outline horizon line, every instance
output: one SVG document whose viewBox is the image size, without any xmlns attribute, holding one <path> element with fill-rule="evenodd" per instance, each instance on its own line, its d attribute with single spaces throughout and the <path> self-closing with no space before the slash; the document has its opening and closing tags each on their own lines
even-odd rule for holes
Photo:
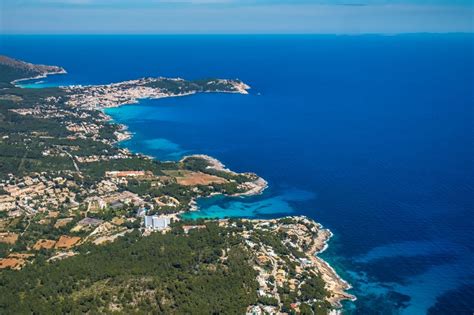
<svg viewBox="0 0 474 315">
<path fill-rule="evenodd" d="M 265 32 L 259 33 L 125 33 L 79 33 L 0 33 L 0 36 L 312 36 L 316 35 L 327 36 L 353 36 L 376 35 L 385 36 L 408 35 L 450 35 L 448 34 L 457 35 L 469 35 L 474 34 L 474 30 L 472 31 L 466 31 L 426 32 L 428 31 L 420 32 L 375 32 L 353 33 L 274 33 L 270 32 L 266 33 Z"/>
</svg>

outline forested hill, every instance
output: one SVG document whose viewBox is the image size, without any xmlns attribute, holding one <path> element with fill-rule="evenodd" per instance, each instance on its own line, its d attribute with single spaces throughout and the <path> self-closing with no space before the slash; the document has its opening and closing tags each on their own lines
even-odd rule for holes
<svg viewBox="0 0 474 315">
<path fill-rule="evenodd" d="M 148 237 L 141 237 L 138 232 L 134 232 L 109 245 L 103 246 L 84 246 L 80 255 L 52 264 L 39 261 L 19 272 L 13 271 L 3 271 L 0 275 L 0 314 L 46 314 L 87 313 L 91 314 L 115 312 L 122 314 L 244 314 L 248 306 L 257 301 L 257 290 L 256 273 L 251 266 L 249 253 L 237 238 L 215 224 L 207 224 L 206 229 L 197 230 L 185 235 L 179 227 L 168 234 L 155 233 Z"/>
<path fill-rule="evenodd" d="M 12 58 L 6 56 L 0 55 L 0 87 L 9 86 L 11 81 L 31 77 L 40 76 L 52 73 L 64 73 L 65 71 L 62 67 L 45 65 L 38 65 L 22 61 Z"/>
</svg>

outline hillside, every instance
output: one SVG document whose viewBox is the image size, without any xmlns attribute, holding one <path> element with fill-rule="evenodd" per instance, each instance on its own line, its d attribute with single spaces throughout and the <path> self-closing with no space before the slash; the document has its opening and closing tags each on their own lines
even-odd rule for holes
<svg viewBox="0 0 474 315">
<path fill-rule="evenodd" d="M 72 257 L 62 260 L 60 255 L 49 258 L 48 254 L 52 249 L 43 249 L 37 253 L 36 264 L 29 264 L 20 271 L 6 270 L 0 273 L 0 314 L 101 313 L 132 314 L 214 314 L 275 313 L 327 314 L 337 291 L 327 291 L 324 278 L 328 273 L 320 268 L 313 249 L 323 246 L 327 232 L 316 223 L 303 217 L 288 217 L 277 220 L 228 220 L 200 222 L 176 222 L 168 233 L 153 233 L 144 238 L 137 230 L 125 234 L 113 243 L 97 246 L 85 243 L 78 247 L 76 253 L 70 252 Z"/>
<path fill-rule="evenodd" d="M 12 58 L 6 56 L 0 55 L 0 87 L 9 86 L 12 81 L 24 78 L 42 76 L 49 74 L 60 73 L 65 73 L 65 71 L 62 67 L 45 65 L 38 65 L 22 61 Z"/>
</svg>

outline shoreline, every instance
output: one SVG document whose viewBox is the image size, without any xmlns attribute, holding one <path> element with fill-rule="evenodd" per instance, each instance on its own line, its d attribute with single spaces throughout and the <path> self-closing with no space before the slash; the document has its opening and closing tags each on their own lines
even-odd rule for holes
<svg viewBox="0 0 474 315">
<path fill-rule="evenodd" d="M 352 289 L 351 284 L 342 278 L 330 264 L 318 255 L 322 253 L 329 248 L 329 242 L 334 235 L 331 230 L 325 228 L 319 223 L 317 223 L 322 233 L 318 233 L 318 237 L 315 239 L 315 243 L 309 251 L 312 261 L 321 273 L 323 279 L 328 286 L 328 290 L 333 294 L 329 299 L 330 303 L 338 309 L 342 308 L 341 301 L 346 300 L 355 301 L 357 297 L 345 291 Z"/>
<path fill-rule="evenodd" d="M 208 94 L 212 93 L 235 94 L 245 94 L 243 95 L 250 94 L 245 90 L 243 91 L 211 91 L 213 92 L 205 91 L 200 92 L 202 91 L 197 92 L 197 91 L 190 92 L 178 94 L 166 94 L 147 97 L 141 98 L 137 98 L 127 102 L 121 103 L 116 104 L 108 106 L 98 106 L 99 110 L 103 111 L 110 108 L 116 108 L 124 106 L 131 105 L 139 104 L 140 100 L 157 100 L 167 98 L 192 96 L 201 93 L 208 93 Z M 58 86 L 58 88 L 67 88 L 67 86 Z"/>
<path fill-rule="evenodd" d="M 318 255 L 324 252 L 329 246 L 329 242 L 333 235 L 332 231 L 323 227 L 320 223 L 310 219 L 316 223 L 324 233 L 324 239 L 315 240 L 315 245 L 308 251 L 310 258 L 317 270 L 321 273 L 322 277 L 326 284 L 328 290 L 332 295 L 328 300 L 335 309 L 333 314 L 339 314 L 343 306 L 341 302 L 345 300 L 355 301 L 357 297 L 345 291 L 352 289 L 352 287 L 347 281 L 341 278 L 332 266 Z M 187 212 L 195 212 L 200 210 L 197 201 L 200 198 L 210 198 L 220 194 L 229 197 L 241 198 L 259 195 L 263 194 L 264 190 L 268 188 L 268 182 L 261 177 L 255 174 L 258 178 L 252 182 L 254 186 L 246 192 L 229 195 L 214 193 L 208 196 L 202 196 L 194 198 L 188 203 L 189 209 L 186 211 L 175 215 L 175 219 L 183 220 L 182 215 Z M 205 154 L 193 154 L 181 157 L 180 162 L 187 158 L 192 157 L 202 158 L 210 164 L 208 168 L 235 174 L 237 173 L 226 167 L 225 164 L 216 158 Z M 104 107 L 99 109 L 109 118 L 108 122 L 120 125 L 127 134 L 127 138 L 118 142 L 128 140 L 133 137 L 133 133 L 128 130 L 128 126 L 115 122 L 112 117 L 104 112 L 108 107 Z M 186 96 L 187 95 L 169 95 L 159 98 Z M 221 221 L 226 219 L 212 218 L 207 220 Z M 263 221 L 260 219 L 247 219 L 254 221 Z M 131 104 L 121 104 L 115 107 L 126 105 L 133 105 Z M 197 93 L 189 93 L 188 95 L 193 95 Z M 154 157 L 148 157 L 154 159 Z"/>
<path fill-rule="evenodd" d="M 199 211 L 198 199 L 203 198 L 211 198 L 215 196 L 222 195 L 227 197 L 231 197 L 235 198 L 239 197 L 254 196 L 263 194 L 263 191 L 268 188 L 268 182 L 261 177 L 253 173 L 258 178 L 252 182 L 248 182 L 248 185 L 253 185 L 252 188 L 244 192 L 230 195 L 226 194 L 216 193 L 212 193 L 207 196 L 203 196 L 192 198 L 188 205 L 190 206 L 188 212 L 194 212 Z M 199 158 L 206 160 L 210 164 L 208 168 L 226 172 L 233 174 L 238 174 L 231 170 L 224 165 L 221 161 L 216 158 L 203 154 L 193 154 L 182 157 L 179 161 L 180 162 L 184 161 L 186 158 L 190 158 L 194 157 Z"/>
<path fill-rule="evenodd" d="M 331 294 L 325 300 L 330 303 L 333 308 L 329 314 L 341 314 L 343 306 L 341 302 L 345 300 L 354 301 L 358 298 L 355 296 L 347 292 L 345 292 L 353 287 L 350 284 L 339 276 L 339 275 L 330 264 L 318 255 L 328 248 L 328 244 L 333 234 L 328 228 L 326 228 L 320 223 L 304 215 L 295 215 L 293 216 L 288 216 L 272 219 L 242 219 L 245 221 L 256 223 L 262 223 L 266 224 L 276 222 L 282 219 L 291 219 L 308 222 L 312 225 L 311 232 L 318 232 L 312 236 L 313 243 L 309 249 L 303 252 L 306 258 L 312 263 L 311 267 L 313 270 L 321 275 L 321 279 L 324 281 L 326 290 Z M 220 222 L 227 222 L 229 219 L 217 219 Z M 292 227 L 299 231 L 303 231 L 297 227 Z M 213 221 L 214 219 L 210 219 L 207 221 Z"/>
<path fill-rule="evenodd" d="M 67 74 L 67 70 L 63 69 L 59 71 L 48 72 L 32 77 L 30 77 L 19 79 L 14 80 L 10 82 L 10 83 L 16 87 L 21 88 L 25 88 L 20 85 L 16 84 L 22 81 L 34 80 L 46 78 L 50 75 Z"/>
<path fill-rule="evenodd" d="M 77 85 L 59 86 L 57 87 L 75 96 L 73 101 L 68 103 L 72 106 L 77 106 L 92 109 L 97 109 L 102 110 L 108 108 L 113 108 L 125 105 L 131 105 L 139 103 L 142 99 L 158 99 L 172 97 L 188 96 L 200 93 L 218 93 L 241 94 L 249 94 L 248 90 L 252 88 L 238 79 L 231 80 L 223 79 L 213 79 L 208 81 L 206 86 L 198 85 L 192 81 L 187 81 L 181 78 L 149 77 L 140 78 L 106 84 L 90 85 Z M 155 85 L 164 81 L 169 81 L 178 86 L 177 90 L 170 90 Z M 189 86 L 195 84 L 187 91 L 182 91 L 187 89 L 179 84 Z M 215 87 L 220 84 L 225 87 Z"/>
<path fill-rule="evenodd" d="M 264 190 L 268 188 L 268 183 L 266 180 L 254 173 L 245 173 L 245 172 L 241 174 L 250 174 L 258 177 L 253 181 L 245 183 L 247 187 L 245 192 L 228 195 L 230 197 L 240 197 L 261 195 Z M 220 160 L 211 156 L 203 154 L 194 154 L 185 156 L 179 161 L 181 162 L 187 158 L 191 158 L 194 157 L 204 159 L 211 165 L 207 168 L 227 172 L 233 174 L 239 174 L 225 166 Z"/>
<path fill-rule="evenodd" d="M 329 247 L 328 243 L 333 234 L 329 229 L 325 229 L 322 225 L 314 220 L 307 218 L 314 222 L 323 233 L 318 233 L 318 235 L 314 240 L 314 244 L 307 254 L 308 254 L 316 269 L 320 272 L 328 290 L 332 294 L 328 300 L 334 308 L 339 309 L 342 307 L 341 300 L 347 300 L 355 301 L 356 297 L 344 291 L 351 289 L 351 285 L 340 277 L 334 269 L 324 260 L 316 255 L 325 251 Z M 142 98 L 138 97 L 130 99 L 126 102 L 114 104 L 108 106 L 100 105 L 88 109 L 101 111 L 104 116 L 104 123 L 111 123 L 119 126 L 119 130 L 116 131 L 117 143 L 131 139 L 133 137 L 133 133 L 129 131 L 127 125 L 115 122 L 111 116 L 104 111 L 109 108 L 135 104 L 142 99 L 155 99 L 193 95 L 200 92 L 193 91 L 193 92 L 178 94 L 164 94 L 154 95 Z M 268 183 L 266 180 L 254 173 L 245 173 L 255 177 L 255 180 L 243 183 L 244 192 L 230 195 L 221 194 L 230 197 L 244 197 L 258 195 L 262 194 L 264 190 L 268 188 Z M 198 154 L 184 156 L 180 161 L 190 157 L 197 157 L 206 160 L 209 164 L 208 168 L 235 174 L 237 173 L 225 167 L 223 163 L 217 159 L 208 155 Z M 249 86 L 242 82 L 235 91 L 212 91 L 206 93 L 227 93 L 248 94 L 247 90 Z M 55 74 L 63 74 L 67 73 L 63 68 L 61 71 L 53 72 L 49 72 L 35 77 L 20 79 L 11 82 L 14 84 L 23 81 L 43 78 Z M 193 199 L 188 203 L 189 209 L 185 212 L 198 211 L 197 198 L 203 198 L 206 196 L 199 196 Z M 181 212 L 174 215 L 177 219 L 181 220 Z M 263 221 L 258 219 L 248 219 L 254 221 Z M 216 193 L 206 197 L 211 197 L 218 194 Z M 220 221 L 220 219 L 209 219 L 211 220 Z M 152 157 L 146 156 L 147 158 L 156 159 Z M 65 89 L 68 87 L 59 87 Z"/>
</svg>

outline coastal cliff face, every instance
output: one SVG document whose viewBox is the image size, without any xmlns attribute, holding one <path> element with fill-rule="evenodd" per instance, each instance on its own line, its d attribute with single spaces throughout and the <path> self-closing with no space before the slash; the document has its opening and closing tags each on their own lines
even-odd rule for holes
<svg viewBox="0 0 474 315">
<path fill-rule="evenodd" d="M 53 74 L 66 73 L 65 69 L 61 67 L 57 66 L 43 65 L 34 64 L 12 58 L 6 56 L 0 55 L 0 81 L 5 82 L 9 82 L 22 79 L 28 78 L 39 77 L 43 77 L 49 74 Z"/>
</svg>

